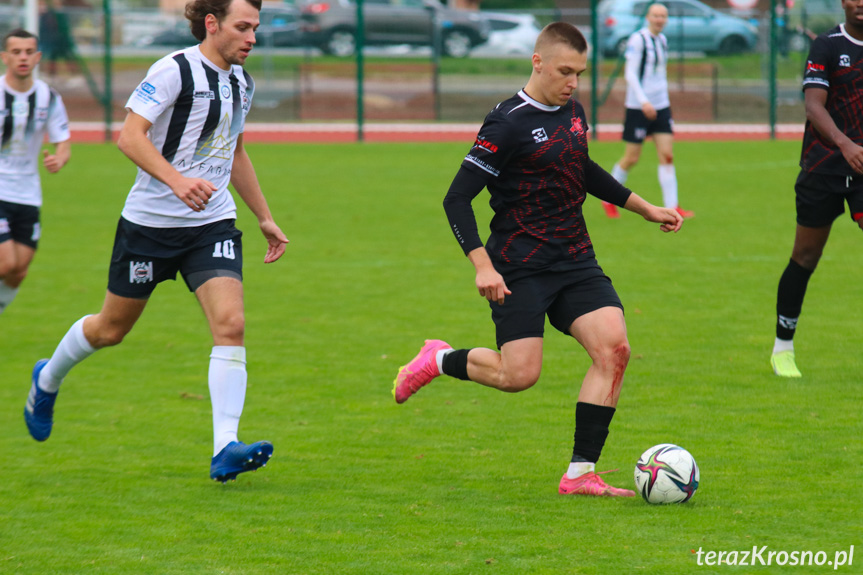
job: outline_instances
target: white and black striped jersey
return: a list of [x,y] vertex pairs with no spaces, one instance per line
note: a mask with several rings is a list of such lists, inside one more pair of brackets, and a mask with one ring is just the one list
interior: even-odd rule
[[156,62],[129,98],[125,108],[143,117],[152,124],[147,136],[166,160],[184,176],[207,179],[217,187],[204,211],[195,212],[174,195],[171,189],[139,168],[135,182],[127,198],[122,217],[136,224],[155,228],[192,227],[236,217],[236,205],[228,188],[238,136],[242,133],[254,90],[254,82],[241,66],[233,65],[230,70],[223,70],[211,62],[201,53],[199,45],[172,53]]
[[41,206],[42,197],[39,173],[40,151],[47,133],[50,143],[59,143],[70,139],[67,114],[60,95],[41,80],[35,80],[31,89],[23,93],[12,90],[6,83],[6,79],[4,75],[0,79],[0,200],[24,205]]
[[631,35],[628,40],[625,55],[625,77],[627,85],[625,107],[632,109],[641,109],[643,103],[648,102],[657,110],[668,108],[670,104],[668,92],[667,73],[668,49],[667,40],[663,33],[654,35],[645,27]]

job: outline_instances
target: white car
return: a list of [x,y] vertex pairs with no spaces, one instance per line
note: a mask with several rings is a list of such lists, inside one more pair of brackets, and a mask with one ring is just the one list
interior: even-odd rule
[[487,42],[477,47],[471,52],[471,56],[500,56],[529,55],[533,54],[534,46],[541,29],[536,19],[532,14],[522,13],[481,12],[482,18],[489,22],[491,29]]

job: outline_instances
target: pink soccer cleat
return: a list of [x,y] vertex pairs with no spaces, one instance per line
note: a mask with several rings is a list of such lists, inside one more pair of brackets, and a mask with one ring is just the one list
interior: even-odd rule
[[615,219],[620,217],[619,211],[615,205],[608,202],[603,201],[602,204],[606,214],[608,218]]
[[583,495],[596,496],[619,497],[635,497],[635,492],[631,490],[609,486],[594,472],[588,472],[574,479],[569,479],[565,473],[559,483],[559,493],[565,495]]
[[393,384],[392,392],[396,402],[400,404],[406,401],[422,387],[430,383],[433,379],[441,374],[437,366],[436,355],[438,351],[453,348],[443,340],[426,340],[424,345],[418,354],[406,365],[401,367]]
[[687,219],[695,217],[695,213],[692,211],[687,210],[683,209],[678,206],[674,210],[677,211],[679,215],[685,219]]

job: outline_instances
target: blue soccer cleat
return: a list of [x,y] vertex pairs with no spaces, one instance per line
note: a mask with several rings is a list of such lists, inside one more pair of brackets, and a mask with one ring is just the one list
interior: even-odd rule
[[53,422],[53,411],[57,393],[45,392],[37,386],[39,375],[44,367],[48,363],[48,359],[40,359],[34,366],[32,374],[32,383],[25,407],[24,414],[25,421],[30,434],[36,441],[46,441],[51,434]]
[[211,479],[224,483],[230,480],[235,480],[237,475],[244,472],[253,471],[266,465],[273,453],[273,445],[266,441],[260,441],[249,445],[239,442],[231,442],[212,459],[210,475]]

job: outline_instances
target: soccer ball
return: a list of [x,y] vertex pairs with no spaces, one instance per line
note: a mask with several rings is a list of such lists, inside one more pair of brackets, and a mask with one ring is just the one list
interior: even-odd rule
[[636,487],[646,502],[653,504],[680,503],[688,501],[694,494],[698,487],[700,476],[699,469],[694,459],[689,452],[679,446],[665,443],[657,445],[650,448],[643,453],[635,466],[634,475]]

